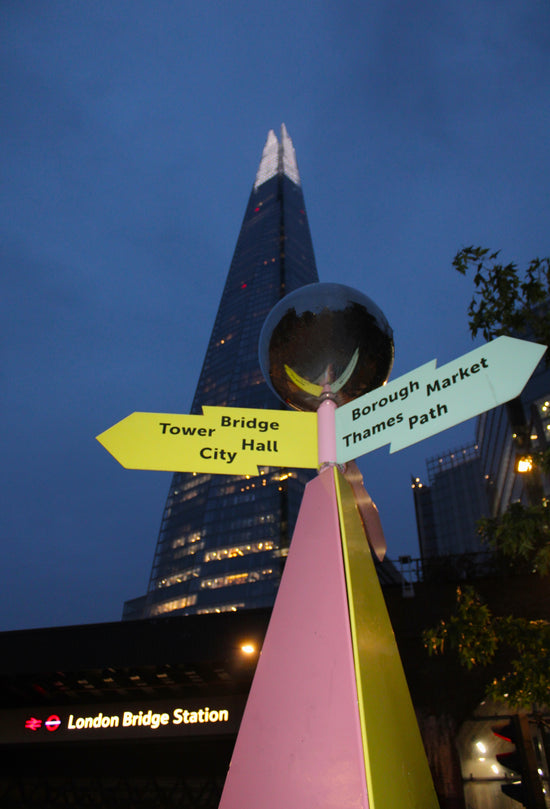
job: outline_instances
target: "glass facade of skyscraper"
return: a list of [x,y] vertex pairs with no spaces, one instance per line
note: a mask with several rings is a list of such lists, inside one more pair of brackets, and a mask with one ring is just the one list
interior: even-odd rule
[[[176,473],[170,486],[155,553],[147,595],[125,605],[124,618],[150,617],[171,612],[194,614],[269,606],[273,604],[305,484],[315,474],[311,471],[265,467],[254,477]],[[283,408],[264,381],[258,361],[259,334],[267,314],[284,295],[318,279],[314,255],[293,145],[283,124],[280,140],[270,131],[244,217],[190,412],[199,414],[203,405],[273,409]]]
[[431,458],[427,462],[429,486],[423,485],[418,477],[413,480],[413,491],[422,558],[481,552],[483,550],[476,528],[477,521],[487,513],[487,502],[483,482],[478,444],[469,445]]
[[[505,512],[511,502],[518,501],[529,503],[529,476],[518,472],[517,465],[518,455],[526,452],[525,447],[521,452],[515,437],[509,408],[506,404],[482,414],[478,419],[476,439],[480,447],[480,454],[483,473],[489,504],[489,516],[496,517]],[[550,370],[544,357],[514,404],[516,411],[520,405],[529,435],[529,444],[532,451],[545,450],[550,444]],[[541,475],[539,483],[542,487],[541,494],[547,497],[550,493],[550,481],[546,475]]]

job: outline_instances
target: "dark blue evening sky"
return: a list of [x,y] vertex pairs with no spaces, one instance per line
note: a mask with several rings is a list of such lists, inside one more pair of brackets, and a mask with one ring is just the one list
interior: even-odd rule
[[[267,131],[285,122],[295,145],[321,280],[348,283],[373,298],[393,325],[396,343],[395,377],[435,357],[442,364],[472,349],[465,316],[472,284],[452,271],[451,261],[459,247],[472,243],[502,249],[503,258],[522,263],[549,252],[550,7],[541,0],[386,2],[298,2],[97,0],[93,2],[4,0],[1,15],[2,126],[1,235],[3,272],[1,365],[3,429],[0,630],[119,619],[123,601],[145,592],[170,473],[124,471],[93,438],[133,410],[187,413]],[[393,455],[381,449],[362,461],[366,485],[380,509],[391,557],[418,552],[409,474],[425,475],[425,458],[474,438],[474,421]]]

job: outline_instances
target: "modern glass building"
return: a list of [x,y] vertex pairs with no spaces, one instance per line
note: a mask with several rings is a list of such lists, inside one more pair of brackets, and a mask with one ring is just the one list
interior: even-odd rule
[[[520,473],[517,464],[519,455],[528,455],[529,449],[534,451],[545,450],[550,444],[550,369],[543,358],[519,397],[509,405],[502,405],[481,415],[477,420],[476,440],[479,445],[482,468],[489,505],[488,515],[494,517],[501,515],[513,501],[529,502],[532,495],[533,474]],[[526,440],[518,443],[513,424],[514,417],[518,421],[518,411],[520,422],[524,422],[526,430]],[[548,496],[550,492],[550,481],[547,476],[541,475],[538,481],[540,488],[539,496]]]
[[425,486],[418,477],[413,479],[412,484],[421,556],[423,560],[444,556],[477,553],[483,551],[476,529],[477,520],[488,513],[488,508],[478,444],[472,444],[434,457],[427,461],[429,484]]
[[[265,467],[257,477],[175,473],[170,487],[159,533],[147,595],[125,603],[124,618],[152,617],[166,613],[195,614],[272,606],[306,482],[315,474],[311,471]],[[270,130],[249,199],[190,412],[200,415],[203,405],[279,409],[283,407],[263,379],[258,360],[258,337],[267,314],[282,297],[303,285],[319,281],[294,148],[283,123],[279,139]]]

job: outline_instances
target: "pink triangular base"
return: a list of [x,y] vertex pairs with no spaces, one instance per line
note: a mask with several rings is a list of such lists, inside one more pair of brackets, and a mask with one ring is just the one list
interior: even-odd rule
[[362,743],[337,504],[332,470],[310,482],[306,488],[284,573],[242,722],[220,804],[221,809],[368,809],[368,803]]

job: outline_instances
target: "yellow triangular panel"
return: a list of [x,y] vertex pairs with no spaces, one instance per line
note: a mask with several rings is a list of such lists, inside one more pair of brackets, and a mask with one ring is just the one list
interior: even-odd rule
[[370,809],[438,809],[438,803],[394,635],[369,547],[351,488],[343,476],[336,471],[335,476],[349,604],[352,639]]

